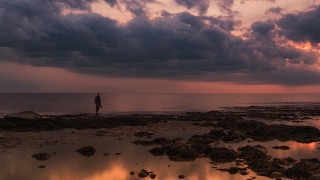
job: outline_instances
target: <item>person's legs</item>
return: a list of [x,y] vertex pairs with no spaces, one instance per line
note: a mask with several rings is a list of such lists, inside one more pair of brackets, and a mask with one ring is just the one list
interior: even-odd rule
[[96,112],[97,114],[99,110],[99,106],[101,105],[96,104]]

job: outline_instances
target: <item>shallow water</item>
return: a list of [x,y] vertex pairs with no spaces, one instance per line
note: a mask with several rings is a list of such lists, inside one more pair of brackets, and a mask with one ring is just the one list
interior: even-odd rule
[[[238,174],[232,175],[226,172],[221,172],[216,168],[228,168],[235,165],[233,163],[219,164],[210,164],[210,158],[202,158],[189,162],[176,162],[170,161],[166,155],[158,157],[151,155],[148,151],[155,146],[140,146],[130,143],[140,138],[131,135],[138,130],[131,127],[122,127],[118,129],[103,129],[107,133],[101,137],[96,135],[97,130],[80,130],[68,129],[59,131],[43,132],[34,132],[0,133],[0,145],[0,167],[1,180],[10,179],[16,179],[18,180],[27,178],[37,180],[48,179],[52,180],[61,179],[86,179],[90,180],[101,179],[124,180],[132,180],[139,179],[137,175],[142,168],[153,172],[157,175],[156,179],[161,180],[165,180],[178,179],[178,175],[185,175],[187,180],[245,180],[252,177],[259,179],[269,179],[269,178],[258,176],[249,170],[249,175],[243,176]],[[222,142],[215,146],[221,146],[235,149],[247,145],[254,145],[259,144],[266,147],[269,155],[280,158],[291,157],[297,160],[308,158],[319,158],[320,154],[319,150],[320,146],[318,142],[306,144],[292,141],[282,142],[274,140],[266,142],[249,142],[245,141],[238,143],[230,143],[226,144]],[[186,140],[195,134],[204,134],[209,132],[209,129],[204,127],[197,127],[187,132],[183,132],[183,128],[174,130],[166,131],[153,136],[150,140],[157,137],[166,137],[171,138],[182,137]],[[90,157],[81,156],[76,150],[89,145],[93,146],[96,150],[96,153]],[[42,161],[38,161],[30,156],[40,152],[45,152],[51,154],[50,160]],[[278,150],[271,148],[274,146],[281,146],[283,145],[292,148],[288,150]],[[135,175],[130,175],[131,170],[135,172]],[[39,168],[40,165],[45,165],[45,168]],[[103,153],[108,153],[108,156],[104,156]]]
[[[257,105],[272,105],[291,104],[316,103],[320,102],[320,94],[101,94],[102,104],[103,107],[100,111],[101,114],[128,113],[178,113],[192,111],[204,112],[221,109],[221,107],[246,106]],[[0,93],[0,117],[6,114],[32,110],[42,115],[58,115],[69,114],[90,113],[94,113],[95,109],[94,98],[97,94],[82,94],[74,93],[70,94],[60,93],[37,93],[33,94],[27,93]]]

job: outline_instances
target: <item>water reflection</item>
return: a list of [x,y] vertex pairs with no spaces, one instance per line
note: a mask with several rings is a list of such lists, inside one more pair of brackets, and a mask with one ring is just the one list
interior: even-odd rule
[[[259,176],[249,170],[249,175],[243,176],[238,174],[232,175],[226,172],[221,172],[216,168],[228,168],[235,165],[233,163],[221,164],[210,164],[209,158],[202,158],[189,162],[174,162],[169,160],[167,156],[154,156],[147,152],[155,146],[140,146],[130,143],[138,139],[133,137],[124,137],[120,139],[112,137],[93,137],[95,130],[82,131],[66,130],[61,131],[32,133],[21,133],[16,138],[25,136],[26,145],[33,141],[33,145],[11,148],[0,147],[0,157],[1,167],[0,172],[1,176],[0,179],[28,179],[40,180],[45,179],[53,180],[68,179],[79,179],[96,180],[101,179],[124,180],[130,180],[139,179],[137,174],[142,169],[152,171],[157,175],[156,179],[163,180],[178,179],[178,175],[185,175],[187,180],[231,180],[235,179],[244,180],[254,176],[260,179],[270,179]],[[259,144],[266,147],[270,156],[281,158],[291,157],[299,161],[301,159],[319,157],[318,143],[314,143],[304,144],[291,141],[285,142],[274,140],[267,142],[257,142],[223,143],[222,142],[216,146],[223,146],[235,149],[244,146],[248,144],[253,146]],[[80,148],[89,145],[95,147],[96,151],[95,155],[88,157],[82,156],[75,151]],[[38,161],[30,156],[40,152],[50,153],[51,157],[46,161]],[[183,137],[187,138],[195,133],[175,133],[165,135],[170,138]],[[288,146],[292,149],[286,150],[278,150],[271,148],[275,146]],[[55,144],[45,143],[49,140],[52,142],[61,142]],[[45,165],[44,169],[39,168],[40,165]],[[130,175],[131,170],[136,174]],[[106,153],[110,154],[108,156],[102,155]],[[34,146],[36,141],[39,146]],[[120,152],[122,155],[115,155]]]

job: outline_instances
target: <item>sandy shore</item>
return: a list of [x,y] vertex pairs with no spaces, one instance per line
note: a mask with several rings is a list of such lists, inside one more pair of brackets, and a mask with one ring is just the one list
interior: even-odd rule
[[[171,161],[183,162],[192,161],[198,158],[208,158],[214,163],[223,163],[234,162],[239,165],[219,170],[235,174],[248,175],[247,171],[251,170],[261,176],[280,179],[285,177],[291,179],[318,179],[320,172],[320,161],[316,158],[309,159],[275,158],[269,155],[266,147],[256,145],[251,147],[250,142],[263,142],[275,140],[284,141],[294,141],[302,143],[318,142],[320,138],[320,130],[316,127],[320,113],[318,104],[300,104],[287,106],[258,106],[225,108],[225,110],[201,113],[191,112],[179,115],[143,115],[135,114],[127,115],[99,116],[91,114],[66,115],[58,116],[44,116],[40,119],[6,118],[0,119],[0,128],[1,132],[0,141],[2,151],[12,148],[22,148],[30,146],[42,147],[48,145],[56,145],[67,142],[61,142],[58,137],[53,134],[49,136],[39,136],[39,132],[59,132],[60,136],[70,139],[69,143],[77,139],[90,138],[88,139],[136,137],[140,139],[134,142],[137,146],[152,146],[146,153],[150,153],[155,156],[168,156]],[[165,137],[166,133],[195,132],[193,136],[182,138],[176,138],[172,139]],[[243,146],[236,149],[229,148],[228,144],[233,144],[242,142]],[[291,147],[283,146],[275,146],[274,149],[286,150]],[[312,120],[315,126],[307,126]],[[222,143],[227,144],[223,147],[217,145]],[[82,154],[86,156],[86,151]]]

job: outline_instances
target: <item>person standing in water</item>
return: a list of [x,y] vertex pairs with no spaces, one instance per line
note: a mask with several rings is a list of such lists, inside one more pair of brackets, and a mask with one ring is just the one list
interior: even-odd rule
[[102,108],[100,95],[99,92],[95,98],[96,110],[96,114],[98,114],[100,108]]

